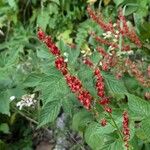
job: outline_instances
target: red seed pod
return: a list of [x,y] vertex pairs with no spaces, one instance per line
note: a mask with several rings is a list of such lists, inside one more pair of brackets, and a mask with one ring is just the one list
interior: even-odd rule
[[112,109],[110,107],[106,106],[105,109],[106,112],[111,113],[112,113]]
[[100,74],[100,72],[99,68],[96,68],[94,72],[95,77],[96,76]]
[[109,99],[107,97],[105,97],[103,98],[99,101],[100,106],[101,105],[107,105],[109,103]]
[[39,29],[38,27],[38,31],[37,34],[39,39],[43,41],[45,38],[45,34],[40,27]]
[[104,118],[103,118],[100,123],[103,127],[107,125],[107,120]]
[[85,90],[81,90],[80,92],[79,90],[79,94],[78,97],[79,101],[83,104],[86,109],[90,109],[90,108],[92,97],[89,92]]

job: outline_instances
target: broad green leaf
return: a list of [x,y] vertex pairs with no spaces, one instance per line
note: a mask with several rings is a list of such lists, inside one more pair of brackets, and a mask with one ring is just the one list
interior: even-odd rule
[[66,97],[69,93],[70,92],[68,87],[63,77],[58,74],[54,75],[55,74],[48,76],[44,76],[41,81],[38,88],[39,88],[42,94],[41,96],[43,103],[49,103],[47,102],[52,101],[56,99],[57,98],[65,98],[65,95]]
[[37,21],[37,25],[39,26],[45,31],[47,26],[49,22],[49,14],[45,9],[43,12],[42,10],[38,16]]
[[72,96],[69,96],[73,94],[70,94],[70,95],[65,98],[63,98],[62,102],[63,100],[62,105],[63,109],[65,113],[72,117],[73,106],[72,99],[71,100]]
[[104,145],[106,140],[105,137],[106,134],[109,134],[115,131],[116,129],[109,124],[107,126],[103,127],[98,123],[96,122],[92,122],[87,128],[85,132],[85,139],[87,143],[92,149],[93,150],[100,150]]
[[60,111],[61,106],[62,104],[62,100],[60,100],[62,99],[50,102],[43,106],[43,107],[40,113],[39,120],[39,126],[37,127],[40,127],[46,124],[54,122]]
[[73,116],[72,126],[74,130],[79,131],[83,131],[87,125],[91,122],[92,118],[92,115],[84,109],[80,111]]
[[13,8],[15,11],[17,7],[16,2],[15,0],[7,0],[7,1],[11,8]]
[[4,123],[0,124],[0,132],[2,132],[6,134],[10,133],[9,132],[9,128],[8,124]]
[[123,80],[119,79],[121,80],[114,79],[116,78],[114,76],[109,74],[103,73],[103,76],[105,81],[108,88],[108,92],[113,95],[116,96],[120,97],[120,98],[124,97],[124,96],[127,92],[126,88],[124,84]]
[[127,94],[128,100],[128,104],[129,108],[133,113],[142,117],[146,117],[150,116],[150,103],[145,100],[140,98],[140,97],[135,96],[135,95],[127,93],[129,94]]
[[125,1],[126,0],[113,0],[117,7]]
[[150,142],[150,136],[149,132],[150,126],[150,117],[149,117],[147,118],[146,118],[143,120],[142,121],[140,124],[140,128],[138,129],[137,130],[137,134],[138,138],[142,139],[142,140]]
[[26,87],[35,87],[35,86],[39,85],[39,84],[42,79],[42,74],[38,74],[32,73],[34,74],[29,74],[29,76],[24,80],[23,85]]

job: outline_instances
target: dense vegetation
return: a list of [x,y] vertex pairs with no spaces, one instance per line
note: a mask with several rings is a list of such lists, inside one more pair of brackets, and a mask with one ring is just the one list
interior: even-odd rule
[[[1,0],[0,3],[0,150],[30,150],[35,149],[37,141],[37,133],[41,131],[46,134],[45,132],[54,131],[53,138],[56,146],[56,136],[69,136],[75,141],[68,145],[66,149],[107,150],[120,150],[124,149],[133,150],[150,150],[150,137],[149,133],[150,129],[150,66],[150,0],[66,0],[27,0]],[[65,126],[62,130],[58,130],[58,120],[65,114]],[[78,134],[79,138],[75,137],[74,132]],[[33,140],[36,136],[36,142]]]

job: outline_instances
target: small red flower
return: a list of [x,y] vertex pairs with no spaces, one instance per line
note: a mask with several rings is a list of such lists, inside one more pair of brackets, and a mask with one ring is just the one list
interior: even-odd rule
[[90,108],[92,97],[88,91],[82,90],[81,92],[80,90],[78,97],[79,101],[83,104],[86,109],[90,109]]
[[110,107],[106,106],[105,109],[106,112],[111,113],[112,113],[112,109]]
[[72,92],[76,92],[80,90],[82,86],[81,81],[76,77],[75,76],[67,75],[66,78],[67,83],[70,88]]
[[107,120],[104,118],[103,118],[100,123],[103,127],[107,125]]
[[41,30],[43,29],[39,28],[37,34],[39,39],[43,41],[45,38],[45,33]]
[[109,99],[106,97],[102,98],[99,102],[99,104],[103,105],[107,105],[109,103]]

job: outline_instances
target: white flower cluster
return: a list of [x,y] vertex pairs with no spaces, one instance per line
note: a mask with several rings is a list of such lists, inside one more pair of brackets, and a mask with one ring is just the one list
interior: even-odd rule
[[24,95],[21,97],[21,101],[17,102],[16,106],[19,107],[19,111],[20,110],[24,107],[29,107],[34,106],[37,101],[37,100],[34,99],[35,95],[36,94],[26,95],[28,94]]

